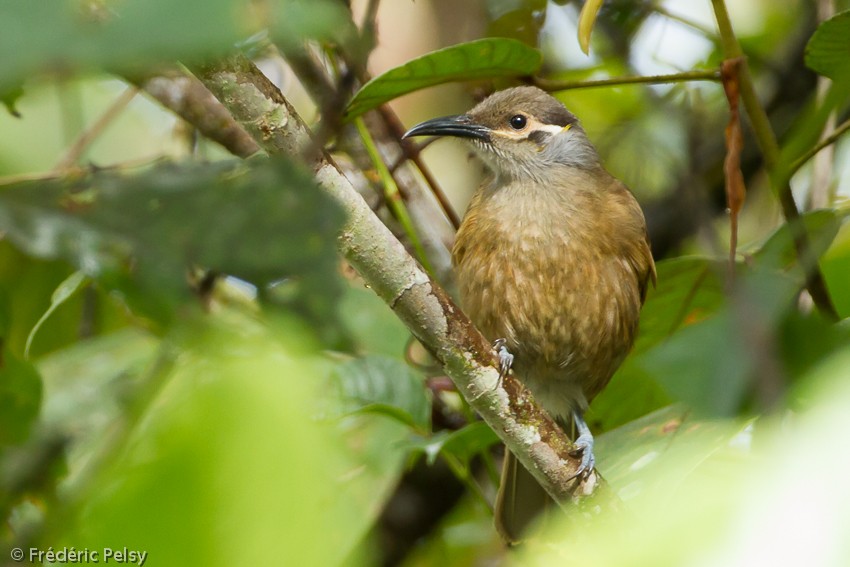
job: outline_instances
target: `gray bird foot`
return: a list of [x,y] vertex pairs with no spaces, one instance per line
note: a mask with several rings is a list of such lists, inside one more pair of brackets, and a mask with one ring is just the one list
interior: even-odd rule
[[595,458],[593,453],[594,443],[594,438],[582,415],[578,412],[574,412],[573,416],[578,435],[574,443],[575,448],[570,455],[577,456],[581,455],[581,462],[579,467],[571,478],[579,478],[583,480],[588,478],[595,468]]
[[506,347],[506,339],[501,338],[494,341],[493,347],[499,358],[499,378],[497,384],[497,388],[501,385],[504,378],[507,375],[511,368],[515,357],[510,353]]

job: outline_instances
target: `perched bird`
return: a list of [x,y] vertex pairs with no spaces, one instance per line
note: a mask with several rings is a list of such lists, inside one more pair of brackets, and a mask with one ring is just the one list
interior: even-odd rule
[[[556,99],[536,87],[521,87],[495,92],[466,114],[428,120],[410,129],[404,137],[426,135],[463,137],[492,173],[473,197],[458,232],[452,253],[461,305],[470,318],[497,349],[505,366],[512,363],[513,372],[530,389],[534,397],[573,437],[582,458],[580,473],[588,475],[594,466],[593,437],[583,417],[590,401],[605,387],[630,350],[636,336],[640,312],[650,281],[654,284],[656,276],[643,213],[632,193],[606,170],[576,117]],[[530,474],[507,453],[496,508],[496,526],[505,538],[513,542],[549,499]]]

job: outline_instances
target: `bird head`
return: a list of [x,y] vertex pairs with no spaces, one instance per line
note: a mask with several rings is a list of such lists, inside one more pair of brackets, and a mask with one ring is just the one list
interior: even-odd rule
[[494,93],[465,114],[437,118],[420,123],[409,130],[404,137],[427,135],[459,137],[468,140],[476,153],[496,175],[514,178],[530,177],[544,179],[560,166],[591,169],[599,165],[598,155],[575,116],[558,100],[536,87],[516,87]]

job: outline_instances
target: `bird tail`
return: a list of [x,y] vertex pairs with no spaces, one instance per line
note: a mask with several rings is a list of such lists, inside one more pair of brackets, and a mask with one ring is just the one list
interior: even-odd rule
[[528,471],[521,465],[511,452],[506,450],[503,466],[502,476],[495,504],[495,527],[505,541],[509,544],[515,544],[521,542],[523,534],[532,523],[548,508],[554,506],[554,502],[551,498]]

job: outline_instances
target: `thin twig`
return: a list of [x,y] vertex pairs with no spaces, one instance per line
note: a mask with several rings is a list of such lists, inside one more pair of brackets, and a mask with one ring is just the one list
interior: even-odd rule
[[605,87],[633,84],[658,84],[694,81],[721,81],[720,69],[711,69],[709,70],[699,70],[663,75],[617,77],[605,79],[589,80],[566,80],[562,81],[540,77],[532,77],[534,84],[545,91],[559,91],[588,88]]
[[807,162],[825,148],[833,144],[850,129],[850,118],[835,128],[830,134],[819,141],[819,142],[798,158],[790,165],[788,175],[792,176]]
[[652,9],[658,14],[689,27],[701,33],[708,38],[715,38],[717,34],[715,31],[695,21],[670,11],[660,5],[655,5]]
[[[416,166],[426,181],[444,213],[456,231],[460,227],[460,218],[430,170],[421,158],[420,153],[421,149],[402,142],[401,146],[403,151]],[[378,110],[386,122],[396,139],[400,140],[404,133],[404,128],[394,111],[387,105],[381,105]]]
[[399,189],[391,173],[384,162],[376,145],[362,118],[355,118],[355,125],[365,148],[371,159],[381,181],[384,197],[388,206],[403,228],[415,251],[419,260],[430,273],[434,273],[429,264],[427,256],[412,222],[409,214],[400,194]]
[[126,107],[140,90],[135,86],[129,86],[91,126],[79,135],[60,161],[54,166],[53,171],[57,172],[65,170],[73,166],[88,147],[105,129]]

